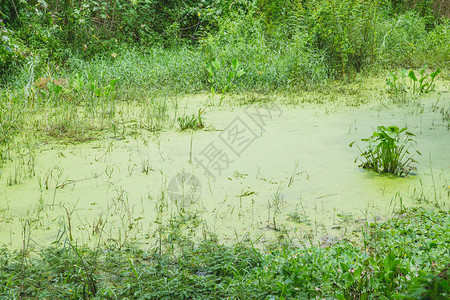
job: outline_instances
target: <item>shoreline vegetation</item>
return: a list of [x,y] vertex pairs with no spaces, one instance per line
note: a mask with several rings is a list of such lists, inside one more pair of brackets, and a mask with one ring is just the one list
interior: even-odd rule
[[[278,97],[283,105],[339,105],[357,107],[375,102],[385,107],[408,105],[429,93],[440,93],[434,106],[443,122],[450,126],[448,102],[438,104],[441,95],[447,98],[450,85],[450,5],[444,0],[395,1],[391,0],[364,1],[352,0],[207,0],[161,1],[156,0],[110,1],[77,0],[19,1],[12,0],[0,3],[0,177],[6,163],[16,162],[21,176],[7,180],[9,187],[20,183],[22,178],[33,178],[36,143],[81,143],[109,135],[118,140],[144,132],[156,134],[165,130],[201,130],[205,127],[201,107],[195,107],[192,114],[182,115],[180,99],[202,94],[207,101],[201,105],[226,108],[273,101]],[[449,297],[450,240],[448,208],[431,206],[400,208],[389,220],[366,222],[359,228],[359,240],[340,239],[328,244],[322,244],[305,239],[302,248],[285,239],[275,240],[263,250],[255,246],[255,241],[244,239],[227,246],[205,228],[193,228],[182,218],[146,250],[130,243],[118,247],[99,238],[98,245],[89,247],[75,243],[69,223],[63,225],[57,239],[49,246],[40,247],[34,244],[29,222],[23,222],[22,247],[14,251],[5,246],[0,249],[0,297],[10,299],[28,298],[51,299],[195,299],[199,298],[284,299],[439,299]],[[201,240],[195,240],[184,231],[188,227],[205,233]],[[0,225],[8,221],[3,207],[0,211]]]
[[361,240],[356,243],[344,239],[327,246],[305,241],[304,247],[291,247],[288,240],[279,240],[271,245],[271,250],[262,250],[255,248],[250,240],[239,241],[233,246],[222,246],[214,236],[208,236],[199,243],[195,243],[187,236],[176,234],[170,240],[145,250],[129,246],[119,249],[105,245],[92,248],[80,246],[70,240],[66,232],[50,247],[40,248],[31,246],[31,237],[24,236],[24,249],[11,252],[5,248],[0,250],[0,295],[9,299],[24,298],[49,298],[53,299],[72,298],[136,298],[140,299],[169,298],[198,298],[221,299],[225,298],[270,299],[364,299],[372,298],[391,299],[441,299],[448,297],[449,249],[448,229],[449,217],[447,212],[437,209],[411,209],[399,211],[388,221],[367,223],[361,228]]

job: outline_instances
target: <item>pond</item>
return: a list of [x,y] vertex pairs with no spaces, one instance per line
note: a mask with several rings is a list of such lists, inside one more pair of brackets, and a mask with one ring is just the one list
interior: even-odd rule
[[[185,235],[198,238],[214,237],[225,243],[251,239],[258,247],[285,238],[300,245],[307,241],[325,245],[343,239],[352,239],[359,236],[361,225],[386,218],[403,206],[432,205],[447,207],[449,199],[450,144],[448,119],[444,114],[450,103],[448,93],[438,96],[414,99],[407,103],[385,105],[376,101],[358,107],[309,104],[289,105],[281,98],[245,106],[205,107],[204,117],[206,128],[195,131],[180,131],[175,128],[154,133],[137,130],[134,134],[123,137],[106,134],[97,139],[76,144],[36,141],[29,137],[18,138],[9,151],[11,159],[3,168],[0,180],[0,243],[14,249],[22,247],[25,241],[36,246],[46,246],[59,239],[71,238],[79,244],[112,243],[119,247],[131,242],[143,248],[154,246],[158,241],[179,238]],[[416,148],[422,155],[415,154],[417,171],[406,177],[380,176],[359,168],[354,161],[359,153],[358,149],[348,147],[351,142],[369,137],[379,125],[406,127],[416,135]],[[207,102],[207,96],[187,97],[179,100],[189,113],[196,111]]]

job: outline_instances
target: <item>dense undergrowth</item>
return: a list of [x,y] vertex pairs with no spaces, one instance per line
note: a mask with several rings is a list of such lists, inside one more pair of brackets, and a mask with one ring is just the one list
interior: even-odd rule
[[428,211],[421,209],[409,209],[387,221],[379,223],[367,223],[362,229],[360,242],[356,243],[343,239],[331,246],[309,245],[301,248],[290,246],[288,241],[282,240],[272,246],[272,251],[266,252],[252,247],[251,241],[243,241],[231,246],[223,246],[209,237],[198,243],[193,243],[188,236],[174,235],[178,237],[144,251],[132,247],[120,250],[101,245],[94,249],[80,246],[63,237],[50,248],[29,248],[11,253],[5,249],[0,252],[0,295],[9,299],[30,297],[59,299],[66,298],[137,298],[141,299],[170,298],[198,298],[221,299],[225,298],[266,299],[394,299],[443,299],[449,296],[448,275],[450,265],[449,252],[449,215],[443,211]]
[[[412,5],[400,1],[312,0],[305,1],[287,0],[268,1],[260,0],[219,1],[215,0],[193,0],[163,4],[156,0],[136,1],[108,1],[100,2],[88,0],[66,1],[13,1],[1,5],[0,79],[3,85],[24,87],[24,78],[20,79],[20,73],[33,67],[35,73],[27,75],[25,81],[47,76],[49,71],[66,75],[82,70],[104,67],[107,60],[117,56],[119,63],[108,63],[109,68],[120,67],[130,73],[139,72],[139,68],[130,68],[129,62],[145,71],[150,67],[155,70],[145,75],[151,78],[146,87],[159,88],[159,78],[166,76],[165,86],[191,92],[206,88],[207,81],[204,66],[207,61],[216,58],[229,65],[234,58],[244,66],[246,73],[239,82],[244,89],[258,90],[315,87],[330,78],[342,78],[358,72],[398,66],[419,68],[424,65],[447,67],[450,57],[448,46],[450,39],[448,19],[450,8],[444,0],[422,0]],[[74,63],[75,60],[83,60],[85,64]],[[218,74],[224,80],[228,73]],[[192,88],[185,80],[194,84]]]

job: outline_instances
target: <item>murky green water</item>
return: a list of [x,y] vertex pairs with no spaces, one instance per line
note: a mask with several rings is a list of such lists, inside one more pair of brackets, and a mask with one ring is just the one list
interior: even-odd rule
[[[201,237],[212,234],[223,241],[250,238],[261,245],[283,236],[292,240],[307,238],[325,242],[356,235],[359,226],[367,220],[385,218],[402,205],[438,205],[447,209],[449,198],[448,182],[450,167],[450,146],[448,120],[443,120],[440,109],[449,107],[449,99],[442,96],[436,106],[436,98],[430,97],[400,105],[390,104],[388,108],[377,102],[356,108],[350,107],[333,108],[328,105],[275,106],[218,108],[206,108],[206,130],[193,132],[164,131],[157,134],[142,132],[126,139],[110,137],[75,145],[49,144],[38,144],[32,160],[26,147],[21,146],[22,159],[16,158],[5,166],[0,181],[0,243],[12,248],[21,247],[24,237],[37,246],[47,245],[59,238],[71,237],[79,243],[93,243],[99,239],[120,245],[133,241],[144,247],[155,244],[159,235],[181,227],[183,231]],[[417,175],[404,178],[382,177],[358,168],[354,161],[358,153],[358,149],[348,147],[349,143],[371,135],[378,125],[404,126],[417,135],[417,148],[423,155],[415,157],[419,161]],[[182,184],[170,180],[182,173],[194,174],[201,186],[192,187],[190,181]],[[173,197],[176,186],[187,200],[181,201],[182,197]],[[197,111],[198,102],[192,101],[192,111]],[[206,175],[199,161],[205,166],[210,162]],[[34,172],[35,176],[26,176],[27,172]]]

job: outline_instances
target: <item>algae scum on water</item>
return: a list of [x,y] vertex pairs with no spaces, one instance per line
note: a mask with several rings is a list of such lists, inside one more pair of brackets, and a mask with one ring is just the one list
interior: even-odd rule
[[[288,239],[295,244],[307,239],[326,245],[344,238],[358,238],[361,224],[386,218],[405,207],[423,205],[447,206],[449,198],[448,186],[450,145],[448,137],[448,124],[437,107],[436,96],[416,99],[409,104],[387,106],[377,101],[358,107],[323,104],[287,104],[283,98],[241,106],[209,107],[205,105],[209,100],[207,96],[186,97],[178,101],[186,106],[187,112],[200,113],[198,107],[203,105],[202,120],[207,127],[183,131],[174,128],[157,132],[138,131],[126,136],[106,135],[81,143],[47,142],[25,135],[16,139],[7,150],[9,160],[3,167],[0,183],[0,243],[11,248],[20,248],[26,238],[34,246],[45,246],[63,238],[68,238],[80,244],[111,243],[119,247],[132,243],[144,248],[151,247],[163,240],[171,240],[179,232],[200,239],[210,235],[226,243],[249,238],[261,247],[281,239]],[[348,147],[349,143],[368,136],[381,124],[405,127],[416,135],[417,149],[423,154],[417,157],[417,174],[404,177],[382,176],[360,169],[354,162],[359,150]],[[444,94],[439,96],[439,107],[448,108],[450,98]]]

